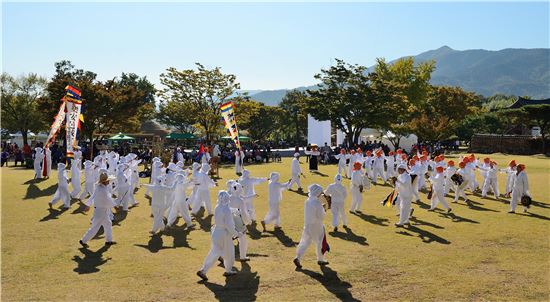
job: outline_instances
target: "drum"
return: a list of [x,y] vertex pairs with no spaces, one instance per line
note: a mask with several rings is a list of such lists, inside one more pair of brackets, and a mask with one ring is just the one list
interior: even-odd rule
[[235,225],[235,229],[238,233],[242,233],[246,232],[246,225],[245,225],[240,213],[241,212],[237,209],[233,208],[231,209],[233,216],[234,223]]
[[463,176],[457,173],[451,176],[451,180],[457,185],[460,186],[464,181]]

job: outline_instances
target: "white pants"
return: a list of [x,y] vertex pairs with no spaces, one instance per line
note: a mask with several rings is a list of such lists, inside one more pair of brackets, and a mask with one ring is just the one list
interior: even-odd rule
[[85,199],[86,194],[92,195],[94,190],[94,182],[92,181],[86,181],[85,184],[84,189],[78,198],[82,200],[84,197]]
[[179,214],[183,218],[187,226],[191,226],[192,222],[189,213],[187,204],[185,200],[181,200],[183,201],[178,201],[174,202],[173,206],[171,207],[169,212],[167,224],[170,226],[173,224],[178,216]]
[[264,224],[269,224],[274,223],[274,225],[278,227],[281,223],[280,218],[280,213],[279,204],[277,203],[275,204],[270,204],[269,206],[269,210],[264,219]]
[[465,180],[463,181],[467,183],[465,184],[463,183],[462,185],[458,186],[455,192],[454,202],[455,201],[456,203],[461,196],[465,201],[469,199],[468,198],[465,193],[465,187],[466,189],[469,185],[469,181],[467,180]]
[[373,170],[372,177],[373,175],[372,180],[375,184],[377,181],[379,176],[383,181],[385,184],[386,180],[386,179],[384,175],[384,171],[383,168],[376,168]]
[[38,179],[42,178],[42,173],[41,162],[39,162],[35,161],[34,163],[35,177],[33,178]]
[[362,201],[362,194],[357,187],[353,186],[350,190],[351,192],[352,202],[351,207],[351,211],[356,211],[361,209]]
[[[519,193],[513,190],[511,195],[511,199],[510,206],[511,211],[515,211],[515,210],[517,206],[519,202],[520,203],[522,195]],[[528,209],[525,206],[524,205],[524,210]]]
[[[100,228],[103,227],[105,235],[106,242],[110,242],[113,241],[112,234],[112,223],[110,215],[103,215],[100,217],[94,217],[92,220],[92,224],[91,226],[81,239],[83,243],[87,242],[96,235]],[[99,210],[103,211],[106,209],[101,209]]]
[[128,209],[129,204],[132,203],[133,195],[131,191],[129,190],[131,189],[129,186],[125,187],[119,187],[121,186],[117,187],[117,199],[114,201],[118,204],[117,205],[122,207],[124,211],[127,211]]
[[322,243],[324,235],[324,229],[323,225],[309,225],[305,226],[299,243],[297,248],[296,257],[299,261],[302,258],[305,252],[312,242],[316,245],[316,253],[318,261],[325,261],[324,256],[322,252]]
[[159,207],[152,207],[153,221],[152,232],[155,233],[164,230],[165,226],[163,218],[163,212],[162,214],[163,209]]
[[238,235],[239,250],[240,258],[241,259],[245,259],[247,256],[248,245],[247,238],[245,233]]
[[76,177],[71,176],[71,185],[72,183],[73,190],[70,194],[72,198],[77,198],[81,192],[82,190],[79,176],[74,176]]
[[482,197],[486,197],[487,193],[489,190],[490,189],[494,194],[497,199],[499,195],[498,187],[497,178],[485,178],[485,179],[482,190]]
[[210,215],[212,214],[212,207],[211,203],[210,194],[208,190],[204,190],[198,189],[196,192],[193,203],[192,208],[192,214],[197,214],[201,207],[202,206],[204,206],[209,216]]
[[251,198],[245,198],[244,201],[245,207],[248,213],[248,214],[252,221],[256,221],[256,215],[255,210],[253,204],[253,197],[249,197]]
[[386,180],[387,180],[392,177],[395,176],[395,170],[393,166],[394,165],[389,165],[387,168],[385,179]]
[[439,202],[440,203],[441,203],[445,209],[449,209],[449,206],[445,199],[445,194],[443,189],[439,189],[441,190],[433,190],[431,201],[431,205],[430,209],[432,210],[435,209]]
[[300,175],[298,174],[296,175],[292,175],[291,181],[289,185],[289,188],[292,189],[293,185],[296,183],[298,187],[298,188],[302,188],[301,187]]
[[511,193],[513,189],[513,176],[507,175],[506,182],[506,194]]
[[[345,175],[346,178],[348,178],[348,170],[345,164],[341,165],[339,163],[338,168],[338,174],[343,175]],[[344,174],[342,173],[343,171],[344,173]]]
[[348,221],[346,215],[345,216],[344,202],[334,203],[334,201],[331,205],[332,219],[332,223],[333,227],[337,227],[339,225],[340,221],[344,224],[342,225],[347,225]]
[[68,187],[58,187],[58,188],[50,202],[52,205],[56,204],[60,200],[64,202],[64,207],[70,207],[71,197],[69,192]]
[[[420,200],[419,195],[419,186],[412,186],[412,190],[413,196],[412,196],[416,201]],[[421,176],[416,176],[419,177]],[[419,182],[420,184],[420,179]]]
[[400,200],[400,219],[398,224],[404,225],[403,224],[409,223],[409,219],[411,210],[411,197],[404,198],[400,196],[399,198]]
[[445,181],[445,187],[444,192],[446,196],[450,191],[451,189],[454,192],[456,192],[456,186],[453,181],[449,178],[448,177]]
[[206,274],[209,269],[215,264],[219,257],[223,256],[225,271],[228,272],[232,271],[234,260],[234,248],[230,234],[228,234],[227,230],[221,229],[214,227],[212,231],[211,240],[211,249],[206,257],[203,265],[201,271]]

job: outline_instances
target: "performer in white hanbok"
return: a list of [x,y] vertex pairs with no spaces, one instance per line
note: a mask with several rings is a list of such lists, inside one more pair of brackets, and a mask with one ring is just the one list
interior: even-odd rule
[[411,214],[411,205],[413,196],[413,192],[412,183],[411,177],[407,171],[407,167],[404,165],[399,165],[398,168],[398,173],[399,175],[396,180],[396,188],[398,192],[399,203],[400,211],[400,218],[399,222],[395,224],[397,227],[401,227],[405,224],[409,224],[409,218]]
[[37,147],[35,148],[34,159],[34,168],[35,174],[34,179],[41,179],[42,177],[42,164],[44,157],[43,150],[41,147]]
[[346,178],[350,178],[348,176],[348,170],[346,166],[346,163],[350,156],[349,154],[346,154],[346,150],[343,148],[341,150],[340,148],[340,153],[341,154],[335,155],[335,157],[338,161],[338,174],[343,175],[345,175]]
[[361,213],[362,195],[363,190],[364,186],[364,179],[361,170],[361,162],[355,162],[353,171],[351,175],[350,189],[352,200],[351,206],[350,213]]
[[192,214],[196,215],[202,206],[205,208],[209,216],[213,215],[209,189],[215,187],[217,184],[210,178],[208,174],[210,167],[208,164],[202,164],[201,169],[194,180],[195,183],[198,187],[194,197],[192,209]]
[[[525,164],[517,164],[517,172],[514,181],[512,192],[512,196],[510,204],[510,209],[509,213],[514,213],[517,205],[521,200],[524,196],[531,197],[529,190],[528,179],[527,175],[525,171]],[[529,206],[524,206],[524,212],[527,212]]]
[[44,177],[49,178],[51,175],[51,168],[52,164],[51,157],[51,151],[47,145],[44,150],[45,157],[44,158],[45,163],[43,163],[43,166],[45,165],[45,167],[43,167],[43,174]]
[[256,216],[255,211],[253,204],[253,200],[256,195],[255,188],[254,186],[267,181],[267,178],[256,178],[250,176],[250,171],[245,169],[242,174],[238,181],[242,185],[244,194],[246,196],[250,196],[252,197],[243,198],[248,212],[248,214],[251,219],[253,224],[256,220]]
[[455,168],[455,164],[453,160],[449,160],[447,163],[447,167],[445,170],[445,195],[447,195],[451,190],[456,193],[456,187],[454,183],[451,178],[456,172],[458,170]]
[[445,182],[444,168],[443,166],[439,166],[435,168],[435,174],[430,176],[429,180],[432,186],[432,191],[431,206],[428,211],[434,211],[437,206],[440,202],[447,211],[447,212],[451,212],[452,210],[447,203],[445,199],[445,190],[444,186]]
[[488,165],[484,165],[478,168],[483,171],[484,177],[484,181],[482,189],[482,198],[486,198],[488,191],[492,191],[497,201],[499,199],[498,178],[497,179],[498,173],[498,167],[496,161],[490,161]]
[[206,274],[211,267],[218,261],[219,257],[223,257],[223,262],[225,270],[224,276],[231,276],[237,274],[233,269],[234,247],[232,239],[238,236],[238,234],[236,230],[232,213],[229,207],[230,195],[225,191],[219,191],[218,196],[217,203],[214,214],[214,224],[211,231],[211,249],[206,257],[203,265],[197,274],[202,280],[207,281],[208,279]]
[[331,200],[330,207],[332,214],[332,224],[334,228],[334,232],[337,232],[340,222],[342,222],[344,228],[347,228],[348,221],[346,216],[345,211],[344,203],[347,196],[347,192],[346,188],[342,184],[342,176],[338,173],[334,178],[334,182],[328,186],[324,192],[325,195],[330,196]]
[[69,180],[65,169],[66,165],[60,162],[57,169],[58,177],[58,186],[56,191],[52,199],[49,203],[50,210],[57,202],[61,200],[64,204],[63,208],[67,210],[70,206],[71,198],[69,191]]
[[290,183],[290,179],[287,183],[279,183],[279,173],[275,172],[270,173],[268,190],[269,198],[269,210],[265,217],[261,222],[262,227],[264,232],[266,231],[266,224],[274,223],[276,229],[281,229],[280,212],[280,203],[282,199],[282,191],[287,190]]
[[293,189],[292,188],[295,183],[298,187],[298,191],[302,191],[302,185],[301,187],[300,177],[303,176],[299,161],[299,154],[297,151],[295,154],[294,152],[294,157],[291,164],[291,172],[292,176],[291,181],[289,185],[289,189]]
[[513,188],[514,179],[517,172],[516,168],[516,164],[515,160],[511,160],[509,163],[508,167],[506,169],[502,169],[500,170],[501,172],[506,174],[506,186],[505,197],[509,198]]
[[235,151],[235,171],[238,176],[241,176],[244,163],[244,158],[245,156],[244,152],[240,149],[239,149]]
[[107,245],[111,245],[117,243],[113,241],[112,232],[112,208],[116,206],[116,205],[111,195],[110,181],[112,178],[108,176],[107,170],[102,170],[99,177],[99,181],[95,187],[93,194],[85,203],[88,207],[88,209],[93,206],[94,207],[94,211],[92,219],[92,223],[90,227],[79,242],[84,248],[88,247],[87,242],[95,236],[101,227],[103,227],[106,242],[104,243]]
[[[228,193],[230,193],[230,200],[229,205],[232,211],[234,216],[237,216],[245,227],[251,224],[251,220],[246,209],[244,198],[249,198],[254,196],[242,196],[242,185],[236,181],[230,180],[227,185],[229,190]],[[239,251],[239,261],[244,262],[251,260],[247,256],[248,244],[245,231],[247,230],[245,229],[238,233]]]
[[167,222],[167,227],[171,227],[174,223],[177,217],[180,216],[184,219],[187,228],[192,228],[195,226],[192,222],[189,212],[188,207],[186,200],[186,190],[195,185],[187,177],[188,172],[185,169],[184,174],[177,174],[175,181],[174,200],[172,206],[169,211]]
[[305,203],[304,208],[304,227],[300,241],[297,247],[296,257],[293,261],[295,265],[299,270],[302,266],[300,261],[308,247],[313,243],[315,244],[318,265],[324,266],[328,264],[324,257],[323,244],[325,236],[325,231],[323,221],[326,214],[323,206],[320,200],[320,197],[323,192],[323,188],[317,184],[313,184],[308,187],[308,198]]

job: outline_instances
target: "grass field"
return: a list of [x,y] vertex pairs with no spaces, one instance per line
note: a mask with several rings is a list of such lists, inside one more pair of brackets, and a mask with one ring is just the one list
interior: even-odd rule
[[[387,301],[406,300],[471,301],[475,300],[546,301],[550,300],[550,158],[514,156],[517,161],[526,164],[532,197],[536,201],[529,214],[508,214],[508,202],[471,196],[473,205],[452,204],[453,214],[426,211],[428,202],[424,193],[421,204],[413,204],[415,210],[411,228],[397,229],[393,225],[397,220],[394,209],[382,207],[379,202],[391,191],[390,187],[375,186],[364,193],[363,216],[348,215],[350,231],[331,232],[328,237],[332,249],[327,258],[331,264],[324,268],[317,266],[313,248],[309,250],[302,262],[304,269],[296,272],[292,261],[303,224],[303,204],[305,197],[295,192],[284,192],[281,204],[283,231],[274,233],[271,225],[266,233],[250,232],[248,264],[236,263],[237,277],[223,278],[223,268],[215,267],[208,272],[209,282],[201,283],[196,274],[210,247],[209,220],[200,219],[197,229],[189,232],[180,227],[160,237],[148,235],[153,219],[142,187],[136,195],[139,205],[131,209],[126,217],[117,216],[113,231],[117,245],[105,248],[103,236],[91,241],[89,250],[81,248],[78,242],[88,227],[92,212],[85,213],[77,202],[67,211],[49,211],[47,204],[56,189],[56,177],[43,181],[32,181],[33,171],[20,168],[1,168],[2,301],[48,300],[53,301],[101,300],[106,301],[132,300],[149,301],[171,300],[190,301],[214,300],[229,301],[350,300]],[[254,176],[267,176],[272,171],[279,171],[283,180],[290,178],[289,158],[280,163],[247,166]],[[320,166],[320,175],[306,174],[305,185],[315,182],[325,186],[331,182],[337,166]],[[260,219],[267,211],[267,184],[258,185],[255,205]],[[232,166],[221,170],[220,188],[225,188],[225,182],[234,176]],[[493,158],[503,167],[512,157],[495,154]],[[499,187],[504,191],[504,175],[499,175]],[[324,222],[329,230],[331,213]],[[212,190],[211,195],[214,201],[218,190]],[[348,196],[346,208],[351,204]]]

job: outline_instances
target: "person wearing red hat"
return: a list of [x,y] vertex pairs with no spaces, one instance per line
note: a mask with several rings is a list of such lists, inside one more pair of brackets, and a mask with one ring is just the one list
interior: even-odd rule
[[351,175],[350,189],[352,200],[351,208],[349,213],[361,213],[362,196],[363,186],[364,186],[362,173],[361,170],[362,164],[359,162],[355,162],[353,165],[353,171]]
[[[517,173],[516,173],[513,187],[511,195],[512,196],[510,204],[510,211],[507,213],[515,213],[515,209],[517,205],[521,200],[523,196],[531,196],[529,192],[528,178],[526,173],[524,164],[518,164],[517,167]],[[524,211],[526,213],[528,208],[524,206]]]
[[465,167],[464,169],[466,177],[468,180],[468,184],[467,189],[468,187],[473,194],[477,189],[478,189],[479,185],[476,179],[475,172],[477,168],[478,164],[478,161],[476,160],[474,155],[472,153],[468,159],[467,163],[465,163]]
[[348,170],[346,166],[346,163],[350,156],[349,154],[346,154],[346,150],[343,147],[341,150],[340,148],[340,152],[337,156],[336,154],[335,157],[338,161],[338,174],[343,175],[345,175],[346,178],[348,178]]
[[453,203],[458,203],[458,200],[461,196],[467,204],[468,202],[469,204],[469,200],[465,193],[465,188],[468,187],[470,181],[468,171],[466,170],[466,166],[467,164],[463,161],[459,163],[459,170],[455,173],[461,176],[462,176],[462,183],[456,183],[457,187]]
[[429,180],[432,185],[432,191],[431,206],[428,211],[434,211],[438,203],[441,203],[448,213],[452,211],[452,210],[449,206],[445,200],[445,190],[444,185],[445,181],[444,170],[443,166],[438,166],[435,170],[435,175],[430,176]]
[[421,172],[421,168],[420,163],[416,160],[415,160],[413,156],[413,159],[409,160],[409,171],[410,175],[413,180],[412,188],[412,192],[414,200],[418,202],[420,201],[419,194],[419,178],[423,178],[423,174]]
[[347,175],[351,178],[351,177],[353,170],[354,163],[357,162],[359,157],[361,156],[362,158],[362,153],[361,155],[357,154],[356,150],[354,150],[352,149],[350,153],[348,167]]
[[366,176],[374,181],[376,180],[373,177],[373,170],[372,172],[373,166],[374,156],[373,156],[371,151],[367,151],[365,155],[361,158],[361,162],[364,164],[365,170],[365,174]]
[[488,167],[484,163],[479,169],[483,171],[484,177],[484,181],[482,189],[482,198],[486,198],[488,192],[491,191],[494,193],[495,199],[499,200],[498,180],[497,176],[498,168],[496,162],[489,160]]
[[456,193],[456,186],[452,180],[451,177],[455,174],[457,170],[455,166],[455,164],[453,160],[449,160],[447,163],[447,167],[445,170],[445,197],[451,190]]
[[376,183],[379,177],[381,178],[385,186],[386,180],[384,172],[384,164],[385,158],[384,154],[382,150],[375,152],[376,155],[373,161],[372,168],[372,179],[373,183]]
[[506,190],[504,196],[507,198],[509,198],[511,194],[515,177],[517,170],[517,166],[515,160],[511,160],[509,163],[508,167],[505,169],[501,169],[500,172],[506,174]]

